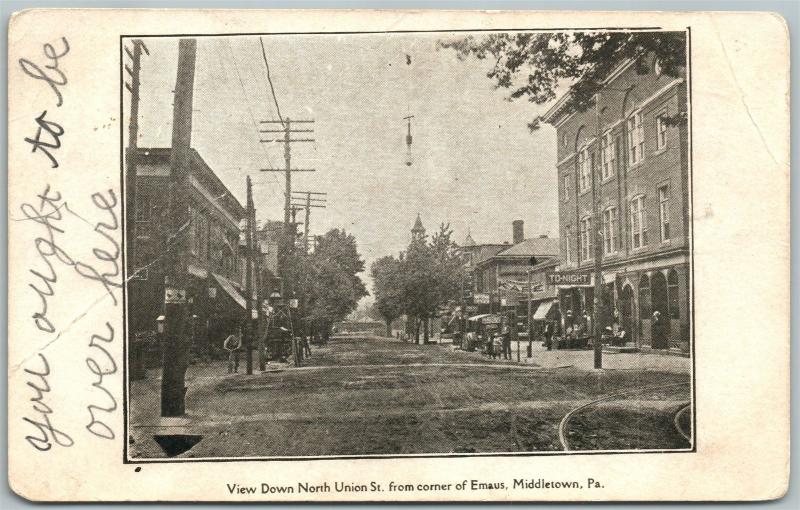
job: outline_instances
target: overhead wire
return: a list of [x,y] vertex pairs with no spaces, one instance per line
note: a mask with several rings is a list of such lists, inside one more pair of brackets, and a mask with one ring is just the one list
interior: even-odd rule
[[[249,100],[247,94],[241,74],[239,70],[235,55],[228,39],[224,39],[230,54],[230,59],[233,64],[235,73],[242,92],[242,98],[245,102],[247,111],[256,134],[259,130],[259,124],[256,120]],[[259,141],[259,145],[267,160],[270,169],[274,167],[271,157],[265,147]],[[219,58],[224,70],[225,70],[224,59],[222,58],[221,51],[217,51],[217,55]],[[275,176],[272,174],[272,178],[276,186],[280,187],[280,184]],[[274,195],[277,195],[277,189],[275,187],[271,190]]]
[[285,126],[285,123],[281,114],[280,109],[275,92],[273,83],[271,79],[270,70],[263,41],[262,37],[259,35],[259,40],[262,52],[263,59],[265,66],[266,70],[266,74],[267,80],[269,84],[272,96],[276,109],[278,117],[282,125]]

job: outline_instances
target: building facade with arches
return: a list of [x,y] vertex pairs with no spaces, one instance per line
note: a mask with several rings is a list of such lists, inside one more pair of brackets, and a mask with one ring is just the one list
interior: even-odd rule
[[[677,77],[662,74],[656,58],[645,54],[637,61],[632,59],[621,62],[603,82],[592,106],[582,112],[569,109],[569,95],[563,97],[544,115],[544,121],[556,127],[561,271],[594,270],[595,242],[600,240],[603,280],[603,326],[618,324],[630,334],[631,341],[641,348],[668,349],[685,353],[690,352],[691,318],[689,133],[687,120],[688,106],[686,75],[682,69]],[[572,310],[574,317],[593,307],[593,287],[561,288],[560,297],[562,311]],[[657,311],[663,321],[655,327],[653,323]]]

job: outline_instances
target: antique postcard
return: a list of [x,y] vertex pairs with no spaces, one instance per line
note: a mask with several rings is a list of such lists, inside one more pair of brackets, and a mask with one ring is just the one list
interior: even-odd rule
[[17,12],[9,26],[8,224],[9,234],[9,484],[20,497],[37,501],[648,501],[765,500],[783,497],[789,480],[789,45],[787,26],[779,16],[765,13],[170,10],[41,10]]

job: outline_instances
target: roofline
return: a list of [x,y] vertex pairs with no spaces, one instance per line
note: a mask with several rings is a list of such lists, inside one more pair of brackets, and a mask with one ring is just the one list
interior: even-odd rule
[[[189,148],[193,158],[196,157],[200,164],[207,170],[206,174],[210,175],[217,184],[227,192],[228,196],[240,210],[239,212],[244,212],[246,215],[246,209],[226,185],[221,180],[196,149]],[[137,147],[137,151],[141,153],[148,153],[156,156],[169,158],[171,154],[171,147]]]
[[546,257],[538,266],[553,261],[557,262],[559,259],[559,254],[542,254],[530,253],[532,254],[518,255],[509,255],[501,256],[498,254],[478,262],[475,265],[476,267],[488,264],[493,261],[501,259],[504,260],[511,260],[515,259],[528,260],[531,256],[538,257]]
[[[568,100],[572,96],[571,92],[572,87],[561,96],[556,102],[541,118],[546,123],[556,126],[561,118],[562,111]],[[608,76],[600,82],[604,85],[609,83],[615,79],[632,65],[636,59],[632,58],[627,58],[611,71]],[[572,111],[570,115],[565,115],[564,120],[576,112]],[[582,80],[579,80],[575,83],[579,83]]]

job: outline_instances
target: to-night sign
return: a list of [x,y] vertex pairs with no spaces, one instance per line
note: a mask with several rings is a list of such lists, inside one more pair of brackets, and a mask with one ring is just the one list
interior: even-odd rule
[[563,272],[553,272],[547,274],[547,279],[549,284],[555,286],[568,286],[591,287],[593,284],[591,274],[587,272],[572,272],[567,271]]

